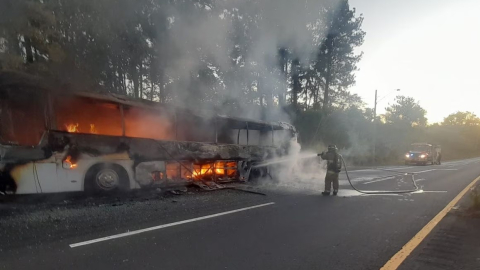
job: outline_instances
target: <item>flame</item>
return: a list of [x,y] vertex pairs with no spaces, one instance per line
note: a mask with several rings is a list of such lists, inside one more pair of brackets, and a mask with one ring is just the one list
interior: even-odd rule
[[224,170],[225,164],[224,162],[217,162],[215,165],[215,173],[218,175],[224,175],[225,173],[225,168]]
[[237,165],[235,162],[231,162],[220,161],[213,163],[209,164],[195,165],[196,168],[194,170],[192,174],[192,178],[197,179],[199,179],[206,176],[227,177],[234,177],[236,173]]
[[68,164],[70,169],[76,168],[77,166],[77,164],[72,162],[71,157],[72,156],[67,156],[66,160],[65,158],[65,163],[67,163]]
[[68,132],[73,133],[78,133],[80,132],[79,128],[79,124],[77,123],[75,124],[68,124],[68,125],[66,124],[65,126]]
[[98,132],[94,124],[90,124],[90,133],[94,134],[98,134]]
[[204,165],[199,165],[200,167],[200,169],[194,169],[192,176],[193,178],[197,178],[203,176],[207,174],[212,174],[213,170],[212,172],[213,165],[212,167],[213,164],[202,164]]
[[[79,123],[74,123],[76,124],[70,123],[72,124],[65,124],[65,126],[66,130],[70,133],[80,133],[80,130]],[[92,134],[98,134],[98,131],[95,125],[96,124],[90,124],[90,128],[89,133]]]

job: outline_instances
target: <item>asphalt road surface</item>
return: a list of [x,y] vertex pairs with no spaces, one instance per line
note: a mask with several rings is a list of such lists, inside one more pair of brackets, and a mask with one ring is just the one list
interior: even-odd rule
[[7,203],[0,210],[0,269],[249,269],[379,269],[459,193],[480,174],[480,159],[446,162],[439,166],[404,166],[357,170],[349,173],[357,189],[373,191],[413,189],[412,176],[404,173],[415,173],[414,178],[421,191],[399,195],[363,195],[351,189],[344,174],[341,175],[339,196],[320,196],[323,187],[320,179],[300,185],[284,183],[278,186],[266,185],[260,188],[267,196],[229,190],[216,192],[188,194],[157,199],[153,197],[143,200],[129,200],[104,203],[87,202],[74,206],[65,199],[66,207],[58,203],[32,206]]

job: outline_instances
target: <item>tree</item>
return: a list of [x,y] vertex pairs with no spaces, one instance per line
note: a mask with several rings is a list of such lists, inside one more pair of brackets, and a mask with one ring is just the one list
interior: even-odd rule
[[6,69],[27,70],[33,73],[41,73],[45,75],[49,75],[49,64],[63,61],[64,53],[58,43],[58,32],[55,31],[56,17],[42,1],[25,0],[21,1],[11,0],[6,0],[0,2],[0,67]]
[[458,112],[451,114],[444,118],[443,125],[447,125],[451,126],[452,125],[473,126],[479,126],[480,124],[480,118],[477,117],[474,113],[466,111],[467,112],[462,112],[458,111]]
[[357,69],[357,63],[361,60],[362,54],[355,53],[355,48],[363,44],[365,33],[361,28],[363,21],[362,15],[356,17],[355,13],[355,9],[351,9],[347,1],[342,0],[336,8],[330,7],[326,15],[327,19],[326,26],[328,33],[322,41],[317,54],[317,58],[315,62],[315,69],[321,82],[319,86],[323,88],[323,111],[327,112],[342,91],[347,89],[355,83],[355,78],[354,73]]
[[402,126],[406,126],[410,127],[417,126],[421,126],[423,127],[427,125],[426,110],[421,107],[413,98],[409,97],[402,96],[398,96],[394,99],[396,103],[387,108],[386,109],[385,119],[387,123]]

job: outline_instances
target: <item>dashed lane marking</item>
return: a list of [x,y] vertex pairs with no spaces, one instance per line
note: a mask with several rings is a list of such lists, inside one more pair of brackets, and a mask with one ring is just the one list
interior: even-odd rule
[[82,242],[72,244],[68,245],[72,248],[83,246],[105,241],[126,237],[147,232],[166,228],[184,224],[213,218],[217,217],[231,214],[248,210],[254,209],[271,205],[275,204],[276,203],[272,202],[267,203],[238,209],[205,216],[186,220],[165,224],[148,228],[128,232],[114,235],[100,238]]

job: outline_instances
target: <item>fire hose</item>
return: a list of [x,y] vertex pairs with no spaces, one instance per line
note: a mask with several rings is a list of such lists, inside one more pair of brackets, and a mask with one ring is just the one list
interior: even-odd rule
[[397,171],[377,168],[377,170],[393,172],[404,175],[410,175],[412,183],[413,183],[414,189],[410,190],[401,190],[393,191],[395,190],[387,191],[366,191],[360,190],[353,185],[351,180],[349,176],[348,169],[346,163],[344,159],[341,155],[339,155],[342,162],[344,166],[347,178],[348,181],[351,187],[356,191],[363,194],[367,194],[371,195],[376,194],[400,194],[411,193],[419,191],[420,189],[417,185],[415,179],[415,173]]

